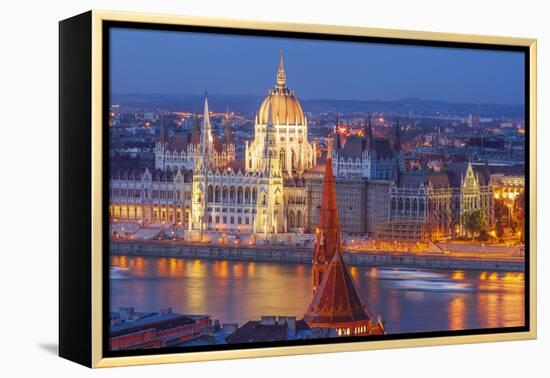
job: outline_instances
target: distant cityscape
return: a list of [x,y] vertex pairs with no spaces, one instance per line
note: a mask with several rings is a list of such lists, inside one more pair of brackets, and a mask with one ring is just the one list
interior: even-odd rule
[[288,85],[282,52],[272,87],[263,99],[252,96],[217,96],[213,94],[180,96],[156,95],[113,95],[109,110],[110,152],[110,196],[111,280],[128,278],[130,266],[120,263],[119,256],[141,256],[192,259],[219,259],[311,264],[311,296],[301,314],[263,314],[241,325],[230,319],[213,319],[212,314],[179,314],[170,307],[138,309],[131,303],[111,310],[111,350],[115,350],[355,336],[382,335],[393,331],[384,322],[385,314],[373,313],[368,297],[356,284],[350,266],[425,268],[507,273],[524,271],[525,205],[525,123],[523,106],[490,104],[461,104],[415,99],[392,101],[300,100]]

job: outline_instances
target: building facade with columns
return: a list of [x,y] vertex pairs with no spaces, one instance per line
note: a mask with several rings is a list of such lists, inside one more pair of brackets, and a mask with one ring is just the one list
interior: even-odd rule
[[307,122],[300,105],[293,92],[286,87],[286,76],[281,55],[277,78],[277,84],[264,99],[255,118],[255,133],[253,143],[245,145],[245,170],[235,169],[229,164],[225,167],[215,163],[213,156],[214,149],[212,131],[206,98],[200,142],[195,160],[192,184],[192,201],[189,225],[189,237],[200,241],[206,232],[219,231],[248,232],[264,238],[276,234],[283,234],[301,231],[305,222],[307,212],[306,203],[306,189],[301,180],[304,171],[315,166],[315,144],[307,142]]
[[[272,152],[277,154],[277,158],[280,164],[280,168],[283,174],[288,177],[299,176],[307,170],[316,166],[316,144],[308,141],[308,132],[307,119],[298,100],[293,91],[286,86],[286,75],[281,54],[277,78],[277,85],[269,90],[268,94],[262,102],[256,116],[254,129],[255,135],[254,139],[250,144],[246,142],[245,150],[246,172],[261,172],[264,167],[264,153],[266,140],[272,143],[269,147]],[[268,138],[265,133],[273,134]]]

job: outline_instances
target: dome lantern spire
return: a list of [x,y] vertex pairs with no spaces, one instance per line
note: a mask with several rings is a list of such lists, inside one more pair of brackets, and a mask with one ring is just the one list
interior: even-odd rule
[[286,85],[286,74],[284,69],[283,60],[283,52],[281,48],[280,53],[280,59],[279,68],[277,74],[277,83],[278,87],[285,87]]

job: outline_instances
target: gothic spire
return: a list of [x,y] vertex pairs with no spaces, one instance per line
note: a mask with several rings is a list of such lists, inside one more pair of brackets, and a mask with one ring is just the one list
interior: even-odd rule
[[332,163],[332,139],[329,134],[328,156],[325,165],[325,169],[322,199],[315,246],[314,259],[319,259],[319,261],[329,262],[334,254],[340,251],[340,235],[336,199],[336,194]]
[[366,144],[366,148],[370,150],[374,144],[371,120],[371,116],[372,115],[368,114],[366,123],[365,124],[365,129],[364,131]]
[[335,127],[336,147],[336,151],[340,151],[342,147],[341,140],[339,132],[339,123],[340,125],[339,119],[339,115],[337,112],[336,116]]
[[200,159],[197,168],[202,168],[206,170],[210,167],[210,158],[212,150],[212,145],[213,141],[211,125],[209,114],[209,111],[207,94],[205,92],[205,97],[202,130],[200,144]]
[[159,139],[160,139],[160,142],[163,147],[166,145],[167,141],[166,121],[166,113],[164,112],[162,116],[162,121]]
[[[335,183],[332,168],[332,140],[329,134],[328,153],[326,163],[319,223],[316,234],[313,261],[313,298],[304,317],[307,324],[313,328],[322,328],[339,329],[339,335],[363,335],[384,334],[384,328],[381,321],[373,322],[373,318],[362,299],[360,292],[343,259],[336,203]],[[342,327],[346,333],[342,334]]]
[[269,133],[270,129],[272,126],[272,107],[271,98],[269,99],[268,110],[268,115],[267,122],[265,130],[264,153],[264,159],[265,163],[264,172],[267,176],[269,176],[271,169],[271,157],[269,147]]
[[401,143],[400,132],[399,119],[396,120],[395,131],[394,143],[393,147],[394,151],[399,152],[401,149]]
[[281,48],[280,53],[280,59],[279,66],[277,74],[277,83],[278,87],[285,87],[286,83],[286,74],[284,69],[283,60],[283,52]]

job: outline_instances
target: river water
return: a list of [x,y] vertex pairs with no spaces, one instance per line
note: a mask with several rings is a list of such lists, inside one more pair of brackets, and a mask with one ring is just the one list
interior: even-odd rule
[[[171,306],[175,312],[190,314],[208,314],[222,322],[238,322],[240,326],[249,320],[257,320],[263,315],[282,315],[302,317],[311,299],[311,266],[306,264],[167,258],[151,258],[128,256],[111,256],[111,265],[129,269],[119,269],[111,273],[111,310],[116,310],[120,307],[132,306],[138,311],[154,311]],[[365,302],[373,314],[381,314],[387,333],[401,333],[519,326],[524,325],[524,273],[510,272],[484,272],[395,268],[350,267],[350,272],[357,283]]]

